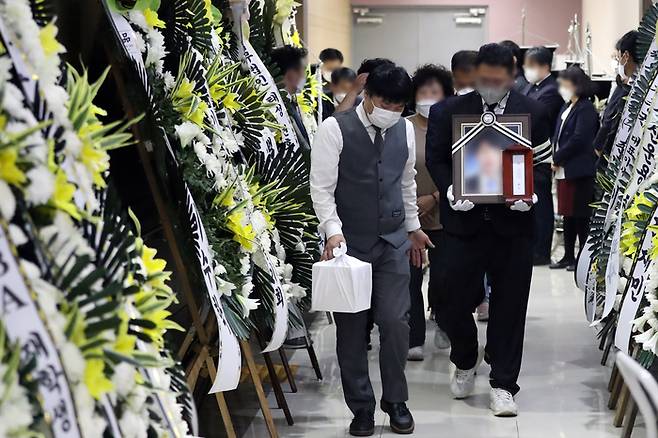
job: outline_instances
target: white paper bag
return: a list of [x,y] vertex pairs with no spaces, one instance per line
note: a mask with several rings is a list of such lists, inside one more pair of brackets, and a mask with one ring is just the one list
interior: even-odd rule
[[369,309],[371,305],[372,283],[372,271],[370,263],[364,262],[348,255],[346,244],[342,244],[333,250],[334,258],[331,260],[318,262],[313,265],[312,280],[312,310],[319,311],[354,313]]

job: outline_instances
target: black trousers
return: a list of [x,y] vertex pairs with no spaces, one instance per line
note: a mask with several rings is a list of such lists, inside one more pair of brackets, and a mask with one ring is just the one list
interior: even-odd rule
[[[411,273],[409,288],[411,306],[409,323],[410,327],[409,346],[411,348],[424,345],[426,337],[425,305],[422,293],[423,277],[423,270],[410,265]],[[436,248],[428,248],[429,270],[428,301],[432,307],[438,298],[438,290],[440,271],[442,267],[440,258],[441,254],[440,250],[442,231],[438,230],[424,230]]]
[[[404,371],[408,352],[409,328],[409,275],[408,242],[398,249],[381,239],[367,254],[360,253],[350,247],[347,254],[372,264],[372,295],[371,310],[374,322],[379,328],[380,340],[379,363],[383,390],[382,399],[390,403],[405,402],[408,398],[408,389]],[[337,339],[337,357],[340,368],[342,385],[346,403],[354,414],[363,410],[374,412],[376,401],[369,377],[366,333],[369,310],[356,313],[334,313]]]
[[583,248],[587,239],[589,228],[589,217],[582,217],[564,216],[564,245],[565,249],[564,256],[565,260],[575,260],[575,247],[576,239],[578,239],[579,247]]
[[534,257],[549,259],[551,254],[554,226],[554,208],[552,192],[552,171],[550,165],[545,162],[534,167],[534,189],[538,199],[538,203],[534,206],[535,212],[535,230]]
[[496,234],[487,222],[474,236],[458,236],[445,232],[443,243],[445,251],[452,256],[445,259],[445,276],[440,286],[439,301],[437,310],[442,328],[446,331],[451,343],[451,361],[460,369],[472,369],[477,362],[478,348],[477,327],[472,314],[474,309],[483,300],[483,279],[486,272],[491,285],[489,316],[487,331],[486,357],[491,366],[490,382],[492,387],[505,389],[514,394],[520,390],[517,381],[521,366],[526,316],[532,273],[532,237],[520,236],[507,237]]

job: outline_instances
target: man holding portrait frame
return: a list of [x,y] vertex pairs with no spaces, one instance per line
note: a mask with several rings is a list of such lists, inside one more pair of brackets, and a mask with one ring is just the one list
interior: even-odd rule
[[[521,365],[526,315],[533,265],[534,195],[507,199],[501,189],[505,179],[494,170],[502,171],[505,154],[502,150],[513,145],[520,154],[526,149],[533,156],[535,164],[550,160],[550,128],[546,114],[538,103],[513,90],[514,76],[514,57],[508,49],[498,44],[488,44],[480,48],[477,59],[477,91],[434,105],[430,114],[427,138],[427,167],[441,193],[440,207],[445,237],[441,250],[452,255],[445,258],[443,285],[437,304],[438,318],[451,341],[452,349],[450,358],[454,366],[450,385],[455,398],[462,399],[470,396],[474,389],[475,374],[484,353],[478,348],[477,327],[472,314],[474,309],[482,300],[484,273],[489,277],[491,288],[486,354],[485,358],[491,366],[491,409],[496,416],[516,416],[519,411],[513,396],[520,390],[517,382]],[[512,175],[521,178],[520,168],[513,163],[525,163],[511,156]],[[470,116],[472,133],[456,119]],[[463,174],[457,176],[456,167]],[[513,132],[515,122],[519,127]]]

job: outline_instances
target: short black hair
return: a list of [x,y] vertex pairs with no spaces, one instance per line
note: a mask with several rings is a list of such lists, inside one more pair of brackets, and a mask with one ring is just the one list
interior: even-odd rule
[[272,60],[277,66],[282,74],[285,75],[290,69],[298,69],[303,67],[303,60],[307,55],[307,49],[296,47],[289,45],[284,46],[273,49],[271,55]]
[[331,75],[331,84],[337,85],[340,81],[345,80],[355,81],[357,76],[355,72],[351,69],[347,67],[343,67],[333,71]]
[[553,52],[549,49],[543,46],[538,46],[529,49],[525,56],[526,59],[530,59],[535,62],[543,66],[547,66],[551,67],[553,62]]
[[481,46],[479,50],[476,61],[476,67],[485,64],[491,66],[503,67],[507,69],[510,74],[513,74],[515,65],[512,51],[500,44],[496,43],[491,43]]
[[412,82],[407,72],[404,68],[397,66],[381,65],[369,73],[366,83],[365,90],[369,96],[381,96],[386,102],[393,103],[406,103],[410,101],[412,86]]
[[574,65],[562,71],[559,76],[561,79],[566,80],[574,84],[575,88],[575,93],[578,97],[587,98],[591,98],[594,94],[594,87],[592,81],[580,66]]
[[500,42],[500,45],[506,48],[512,52],[512,54],[516,59],[516,66],[520,73],[523,71],[524,57],[523,52],[519,45],[515,42],[511,40],[505,40]]
[[457,51],[452,57],[451,62],[451,68],[452,72],[463,70],[468,70],[476,66],[476,62],[478,51],[468,50]]
[[425,85],[434,81],[438,82],[442,87],[445,97],[453,96],[454,92],[453,81],[451,73],[442,66],[440,66],[433,64],[427,64],[420,67],[416,70],[412,79],[412,86],[411,107],[414,108],[416,103],[416,95],[419,89]]
[[357,74],[370,73],[376,69],[377,67],[386,65],[387,66],[394,67],[395,63],[389,59],[383,58],[374,58],[370,59],[365,59],[361,64],[357,71]]
[[333,48],[326,48],[321,51],[319,55],[319,59],[323,62],[325,62],[333,60],[337,60],[343,63],[344,57],[341,51],[337,49]]
[[623,54],[625,52],[629,52],[633,60],[636,64],[640,64],[641,60],[638,55],[637,50],[637,41],[639,36],[639,32],[635,30],[632,30],[623,35],[617,42],[615,48],[617,50]]

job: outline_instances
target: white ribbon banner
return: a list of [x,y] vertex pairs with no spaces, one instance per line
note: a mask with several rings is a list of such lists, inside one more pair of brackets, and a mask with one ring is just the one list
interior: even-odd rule
[[21,345],[22,360],[26,361],[36,356],[36,366],[32,377],[37,381],[44,411],[51,419],[51,428],[56,438],[80,438],[80,434],[75,407],[71,391],[59,353],[43,320],[20,271],[7,237],[4,227],[0,225],[0,317],[4,322],[9,338]]
[[[271,75],[249,42],[244,40],[245,53],[245,57],[252,73],[255,77],[258,85],[268,91],[264,100],[274,106],[270,110],[277,120],[277,123],[283,127],[282,132],[283,141],[288,148],[292,147],[294,151],[300,147],[291,121],[282,98],[276,85]],[[275,151],[268,151],[273,153]]]
[[279,349],[285,340],[288,332],[288,303],[277,273],[276,268],[271,259],[272,255],[265,251],[262,245],[260,248],[264,256],[268,270],[273,280],[273,284],[275,303],[275,321],[273,333],[269,343],[263,350],[263,353],[275,351]]
[[225,318],[221,302],[221,298],[216,284],[210,251],[205,229],[188,186],[185,183],[186,197],[186,206],[191,225],[191,229],[195,247],[195,251],[200,265],[211,304],[216,316],[219,328],[219,348],[217,376],[209,393],[232,390],[236,388],[239,382],[241,363],[241,358],[239,344],[237,338],[230,328]]
[[[635,257],[628,283],[626,287],[618,321],[615,337],[615,346],[625,353],[630,353],[629,347],[632,329],[632,322],[636,317],[641,302],[645,292],[645,283],[647,279],[648,269],[651,263],[650,255],[650,251],[653,245],[653,238],[654,234],[651,230],[647,229],[644,235]],[[654,225],[658,224],[658,208],[653,213],[652,218],[647,225]]]

